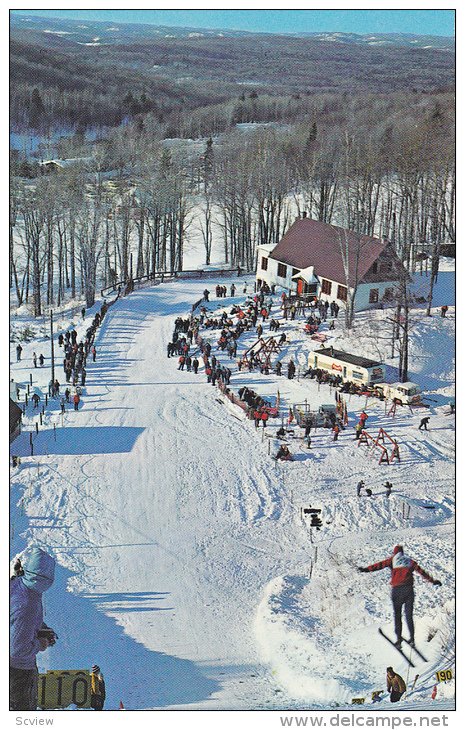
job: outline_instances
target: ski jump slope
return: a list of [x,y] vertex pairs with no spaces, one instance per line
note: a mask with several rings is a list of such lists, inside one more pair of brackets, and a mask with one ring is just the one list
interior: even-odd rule
[[[453,616],[454,574],[453,418],[444,404],[452,391],[453,320],[422,319],[412,343],[412,351],[428,349],[429,357],[418,360],[416,376],[434,397],[429,434],[417,431],[420,414],[401,409],[392,423],[380,402],[367,405],[371,433],[382,425],[399,439],[402,460],[399,465],[379,466],[365,447],[357,448],[349,428],[335,445],[321,429],[308,452],[299,440],[289,440],[294,462],[276,465],[271,457],[277,441],[266,438],[200,374],[177,371],[177,360],[165,357],[176,316],[186,316],[206,284],[183,281],[134,292],[111,308],[97,336],[97,363],[90,364],[80,412],[67,411],[64,428],[56,411],[45,419],[48,426],[35,440],[35,457],[28,456],[29,433],[23,432],[11,449],[24,457],[12,476],[12,516],[13,548],[17,553],[32,541],[49,549],[58,558],[57,583],[46,596],[46,620],[61,637],[54,648],[40,656],[41,668],[79,668],[99,663],[107,680],[107,708],[114,709],[122,699],[127,709],[291,709],[347,707],[353,699],[385,687],[385,667],[392,664],[411,683],[417,671],[421,677],[405,705],[412,709],[435,709],[430,697],[437,669],[455,668]],[[398,541],[427,570],[444,582],[441,589],[416,578],[417,642],[430,661],[409,671],[402,659],[377,633],[378,625],[393,632],[387,571],[360,575],[355,568],[385,558]],[[290,402],[334,402],[327,385],[236,372],[230,384],[236,391],[242,382],[274,399],[279,385],[284,411]],[[289,335],[288,350],[304,368],[308,344],[300,320],[282,325]],[[299,515],[301,506],[322,507],[323,529],[312,534]],[[23,362],[11,366],[16,381],[28,379],[31,350],[46,346],[34,343],[24,348]],[[356,499],[355,486],[361,477],[374,490],[373,498]],[[452,685],[439,685],[440,707],[453,707]],[[348,403],[350,426],[366,402],[354,396]],[[351,350],[369,355],[371,345],[358,331]],[[45,369],[34,371],[35,382],[45,385],[50,376],[47,360]],[[382,485],[387,477],[395,484],[391,497],[386,499]],[[231,305],[231,299],[213,301],[212,308]],[[336,328],[334,343],[348,345]],[[372,708],[389,709],[387,699]],[[409,520],[402,517],[409,504]]]

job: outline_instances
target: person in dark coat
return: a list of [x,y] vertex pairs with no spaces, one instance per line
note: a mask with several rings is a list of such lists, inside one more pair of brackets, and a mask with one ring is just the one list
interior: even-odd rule
[[39,363],[42,368],[44,364],[44,358],[43,354],[40,354],[39,357]]
[[420,420],[419,430],[425,429],[424,430],[428,431],[428,424],[430,420],[430,417],[425,417]]
[[275,460],[292,460],[292,456],[287,445],[283,444],[282,444],[279,449],[275,457]]
[[441,581],[434,579],[413,560],[404,554],[403,546],[396,545],[391,556],[380,562],[364,567],[359,567],[358,571],[364,573],[377,571],[388,567],[391,572],[391,584],[392,590],[391,595],[394,612],[395,633],[397,638],[395,644],[400,649],[403,640],[402,633],[402,607],[404,607],[405,616],[410,635],[408,642],[413,646],[415,641],[414,634],[413,608],[414,604],[414,572],[416,572],[433,585],[442,586]]
[[192,365],[194,373],[195,374],[199,373],[198,372],[199,365],[199,361],[196,356],[192,361]]
[[293,379],[295,375],[295,371],[296,369],[294,361],[291,359],[288,364],[288,379]]
[[17,360],[17,362],[21,361],[21,357],[22,349],[23,349],[20,343],[19,342],[16,348]]

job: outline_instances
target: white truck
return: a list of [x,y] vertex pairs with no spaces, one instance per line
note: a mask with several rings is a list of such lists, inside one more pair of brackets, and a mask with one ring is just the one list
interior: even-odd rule
[[412,382],[408,382],[402,383],[399,382],[395,383],[379,383],[374,386],[375,390],[379,391],[386,398],[400,402],[403,405],[409,405],[416,404],[421,402],[421,390],[419,386]]

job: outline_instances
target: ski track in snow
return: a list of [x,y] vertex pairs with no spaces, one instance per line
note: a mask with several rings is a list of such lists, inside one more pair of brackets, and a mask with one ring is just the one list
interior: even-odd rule
[[[107,677],[109,709],[122,699],[129,709],[167,708],[242,709],[343,706],[354,696],[383,686],[386,661],[406,671],[397,655],[376,633],[378,624],[392,631],[387,571],[360,578],[354,566],[384,558],[397,540],[405,540],[409,551],[428,571],[452,581],[454,559],[453,426],[437,405],[432,410],[432,432],[418,432],[419,414],[402,408],[394,420],[385,415],[383,403],[368,403],[370,433],[382,427],[399,439],[401,463],[382,467],[366,445],[358,447],[350,427],[335,445],[322,430],[314,434],[309,452],[301,439],[289,439],[295,462],[275,465],[268,454],[269,441],[201,375],[177,371],[177,358],[165,358],[176,315],[186,315],[205,283],[184,281],[181,290],[169,284],[135,292],[111,308],[97,336],[97,362],[89,365],[82,410],[66,413],[66,427],[41,431],[37,440],[37,457],[28,457],[26,432],[15,443],[15,453],[23,454],[23,463],[13,476],[13,487],[23,506],[14,521],[17,549],[29,538],[53,550],[60,564],[56,586],[46,597],[47,615],[62,640],[41,658],[44,667],[89,666],[97,660]],[[441,640],[451,650],[453,639],[443,627],[428,644],[424,641],[436,613],[454,597],[446,579],[442,594],[417,586],[416,619],[429,660],[411,700],[425,701],[436,668],[445,668]],[[273,400],[278,386],[285,402],[333,402],[330,388],[303,380],[299,382],[234,372],[231,385],[235,390],[246,381]],[[438,351],[450,350],[450,332],[441,321],[429,320],[418,325],[418,340],[425,351],[438,336]],[[283,349],[305,368],[309,343],[301,334],[302,322],[287,322],[290,340]],[[323,529],[312,537],[300,517],[300,506],[322,506]],[[362,477],[375,489],[373,498],[356,499],[355,484]],[[350,421],[365,407],[365,399],[348,398]],[[387,477],[395,483],[388,499],[381,485]],[[139,678],[128,684],[128,665],[131,661]],[[249,332],[240,340],[240,352],[254,336]],[[434,374],[430,368],[423,376],[440,380],[446,371]],[[435,539],[441,540],[442,560],[433,549]],[[358,675],[350,677],[352,663],[362,666]],[[222,300],[220,310],[232,300]]]

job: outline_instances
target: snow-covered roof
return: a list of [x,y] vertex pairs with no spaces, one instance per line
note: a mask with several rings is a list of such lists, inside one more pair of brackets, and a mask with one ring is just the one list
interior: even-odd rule
[[301,270],[297,273],[292,276],[292,280],[300,278],[304,279],[305,282],[309,284],[313,283],[317,283],[320,281],[315,277],[314,272],[314,268],[312,265]]

